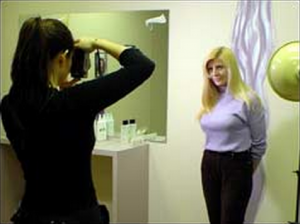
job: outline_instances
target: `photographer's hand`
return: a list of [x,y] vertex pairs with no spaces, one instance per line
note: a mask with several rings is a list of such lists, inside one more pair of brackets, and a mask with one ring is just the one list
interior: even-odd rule
[[82,49],[90,53],[91,52],[97,49],[99,49],[103,50],[112,56],[117,59],[119,59],[120,54],[126,49],[129,47],[104,39],[100,39],[86,38],[81,38],[83,39],[76,40],[75,43],[75,47],[81,48]]
[[61,83],[62,84],[58,87],[61,89],[62,89],[66,88],[71,87],[77,83],[77,82],[81,80],[78,78],[74,78],[70,80],[66,80],[65,82]]
[[75,48],[79,48],[85,51],[90,53],[94,51],[94,50],[98,48],[95,47],[95,38],[80,38],[82,39],[75,40],[74,44]]

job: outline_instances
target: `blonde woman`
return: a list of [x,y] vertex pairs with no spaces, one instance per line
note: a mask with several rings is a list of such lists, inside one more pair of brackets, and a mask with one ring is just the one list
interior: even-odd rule
[[219,47],[212,50],[209,54],[203,65],[204,85],[202,96],[202,106],[199,115],[200,125],[206,136],[205,148],[201,166],[203,190],[208,212],[209,220],[211,224],[243,224],[245,213],[252,190],[252,175],[262,157],[265,153],[266,149],[266,137],[265,112],[260,100],[253,90],[242,81],[235,56],[231,49],[224,47]]

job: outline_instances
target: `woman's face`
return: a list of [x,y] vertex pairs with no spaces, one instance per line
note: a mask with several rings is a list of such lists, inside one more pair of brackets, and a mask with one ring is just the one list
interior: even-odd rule
[[228,79],[228,70],[227,68],[221,59],[212,59],[214,60],[210,60],[207,64],[207,71],[208,77],[213,83],[216,87],[222,87],[227,85]]

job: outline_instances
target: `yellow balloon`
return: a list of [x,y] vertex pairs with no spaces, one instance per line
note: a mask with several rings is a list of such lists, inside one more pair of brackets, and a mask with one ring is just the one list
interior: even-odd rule
[[273,90],[281,97],[287,100],[294,101],[299,101],[299,69],[300,71],[299,62],[299,41],[293,41],[285,44],[275,51],[270,60],[268,65],[267,74],[269,82]]

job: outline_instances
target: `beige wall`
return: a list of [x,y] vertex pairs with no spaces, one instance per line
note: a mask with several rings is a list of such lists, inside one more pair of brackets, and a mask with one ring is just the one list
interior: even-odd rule
[[[208,50],[218,45],[230,45],[233,23],[236,13],[236,1],[212,3],[206,2],[137,2],[133,4],[128,2],[92,2],[18,3],[14,2],[2,4],[3,15],[1,38],[2,43],[1,74],[2,93],[7,91],[7,76],[13,51],[17,33],[16,21],[20,12],[37,13],[96,12],[108,10],[159,9],[170,9],[169,34],[169,62],[168,117],[167,144],[151,144],[150,155],[149,218],[151,223],[160,222],[178,223],[189,222],[204,223],[208,220],[201,187],[200,174],[200,162],[204,140],[204,136],[195,117],[197,111],[200,105],[201,83],[201,64]],[[291,172],[298,168],[299,140],[299,103],[288,102],[277,97],[266,81],[265,85],[268,98],[270,115],[270,123],[268,135],[269,145],[268,151],[263,163],[255,177],[256,180],[260,180],[261,173],[265,174],[262,196],[257,207],[259,208],[255,221],[257,223],[286,223],[294,220],[296,188],[296,175]],[[290,40],[299,40],[299,3],[295,1],[284,2],[272,1],[272,8],[274,23],[275,49]]]

